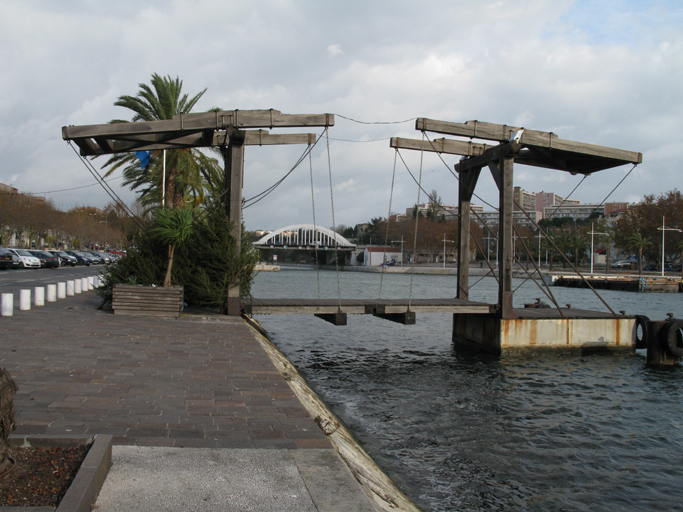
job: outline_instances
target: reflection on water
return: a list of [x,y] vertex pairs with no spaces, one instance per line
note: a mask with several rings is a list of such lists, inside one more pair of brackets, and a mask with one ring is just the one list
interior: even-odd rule
[[[370,454],[414,501],[426,510],[442,511],[459,510],[680,510],[683,491],[676,485],[683,477],[682,399],[683,377],[682,369],[654,370],[646,368],[644,354],[621,356],[502,358],[465,351],[451,345],[451,315],[422,314],[414,326],[404,326],[368,316],[350,316],[348,327],[336,327],[309,315],[278,315],[257,317],[283,351],[354,432]],[[653,319],[663,319],[668,311],[683,319],[683,294],[641,294],[604,291],[603,295],[614,309],[647,314]],[[314,271],[284,271],[258,275],[253,291],[256,297],[317,297]],[[343,272],[341,282],[343,297],[376,297],[378,292],[379,275]],[[414,276],[413,297],[449,297],[454,295],[454,276]],[[588,290],[553,288],[561,304],[572,303],[573,307],[605,310]],[[383,297],[406,297],[409,291],[410,276],[384,275]],[[487,278],[470,292],[472,300],[496,301],[496,281]],[[334,273],[320,272],[322,297],[336,297],[337,289]],[[515,295],[516,306],[542,294],[533,283],[525,283]]]

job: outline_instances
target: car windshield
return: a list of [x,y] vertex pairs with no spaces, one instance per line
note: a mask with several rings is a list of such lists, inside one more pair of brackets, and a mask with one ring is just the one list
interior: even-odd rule
[[29,252],[26,250],[18,249],[17,248],[16,253],[21,256],[26,256],[33,257],[33,255]]

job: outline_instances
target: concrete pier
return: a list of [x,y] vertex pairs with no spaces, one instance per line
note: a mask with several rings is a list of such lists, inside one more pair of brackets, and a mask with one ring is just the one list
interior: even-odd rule
[[453,339],[455,343],[466,344],[495,354],[504,355],[550,352],[559,354],[622,353],[635,353],[635,316],[621,316],[615,317],[609,314],[583,310],[562,308],[562,317],[557,309],[546,309],[526,308],[513,310],[518,317],[514,319],[502,319],[494,314],[485,315],[453,314]]

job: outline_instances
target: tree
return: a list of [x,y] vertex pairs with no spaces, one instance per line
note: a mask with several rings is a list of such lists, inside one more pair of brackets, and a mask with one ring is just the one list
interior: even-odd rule
[[652,245],[650,241],[643,237],[641,233],[637,232],[633,233],[629,239],[630,247],[637,249],[639,254],[638,263],[638,271],[639,275],[642,275],[642,270],[643,250]]
[[[123,184],[140,193],[141,202],[147,206],[161,203],[163,189],[165,191],[165,206],[171,208],[180,208],[189,202],[197,206],[204,198],[204,178],[207,174],[216,173],[218,166],[217,160],[209,157],[197,150],[187,149],[166,150],[166,170],[165,183],[162,182],[163,151],[155,151],[151,154],[149,163],[143,169],[135,153],[116,153],[102,167],[110,167],[105,176],[109,176],[116,170],[123,167]],[[206,91],[206,88],[191,98],[186,94],[182,94],[182,82],[179,78],[163,77],[153,73],[150,86],[143,83],[138,84],[140,89],[136,96],[121,95],[114,105],[126,108],[134,112],[131,122],[168,120],[176,115],[189,113]],[[112,123],[124,123],[129,121],[113,119]]]
[[650,241],[650,245],[644,248],[644,254],[647,259],[657,260],[664,250],[665,255],[672,260],[679,255],[677,247],[679,243],[683,242],[683,234],[673,231],[668,232],[665,240],[670,250],[661,247],[661,232],[657,229],[661,227],[664,216],[668,227],[683,227],[683,196],[680,191],[675,189],[658,195],[646,195],[638,205],[631,207],[615,222],[614,235],[614,244],[621,249],[629,249],[631,245],[630,238],[635,233],[639,233],[646,239]]
[[176,247],[185,243],[191,236],[193,229],[193,213],[191,209],[187,208],[181,209],[157,209],[154,214],[153,220],[153,224],[150,230],[150,235],[161,242],[168,245],[168,261],[166,273],[163,286],[168,288],[171,284],[171,273],[173,261],[173,257]]
[[575,260],[574,262],[578,269],[580,263],[579,258],[579,252],[585,252],[587,243],[585,238],[580,235],[572,235],[569,240],[569,247],[574,250],[575,254]]

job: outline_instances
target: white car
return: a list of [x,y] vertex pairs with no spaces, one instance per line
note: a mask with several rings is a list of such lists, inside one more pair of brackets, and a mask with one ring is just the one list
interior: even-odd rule
[[41,268],[40,259],[34,256],[26,250],[22,249],[7,249],[11,252],[17,256],[20,260],[24,268]]

